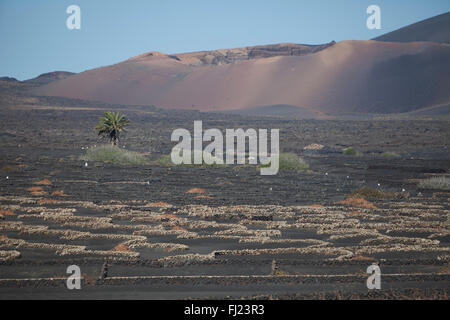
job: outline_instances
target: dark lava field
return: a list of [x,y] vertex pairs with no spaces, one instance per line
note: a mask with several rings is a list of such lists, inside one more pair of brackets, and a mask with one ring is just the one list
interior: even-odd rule
[[[0,110],[0,299],[61,299],[134,299],[254,298],[259,299],[448,299],[450,287],[449,255],[450,251],[450,191],[419,188],[420,180],[435,176],[450,176],[450,121],[446,119],[404,119],[383,117],[366,119],[304,120],[181,111],[164,111],[154,107],[99,106],[53,98],[22,97],[12,102],[4,94]],[[261,176],[257,167],[248,165],[215,167],[162,166],[153,161],[169,153],[175,143],[170,141],[171,132],[177,128],[193,129],[193,120],[203,120],[203,128],[245,128],[280,129],[280,151],[298,154],[309,164],[309,170],[302,172],[283,170],[274,176]],[[121,110],[131,122],[121,139],[120,148],[146,154],[150,163],[142,165],[125,165],[81,160],[87,149],[106,142],[98,138],[94,130],[98,117],[108,110]],[[67,268],[70,264],[79,266],[82,274],[82,290],[70,290],[66,288]],[[381,269],[381,290],[368,290],[366,269],[376,263]],[[343,149],[351,145],[358,155],[343,155]],[[373,191],[373,196],[354,193],[364,189]],[[385,152],[395,153],[396,157],[384,156]]]

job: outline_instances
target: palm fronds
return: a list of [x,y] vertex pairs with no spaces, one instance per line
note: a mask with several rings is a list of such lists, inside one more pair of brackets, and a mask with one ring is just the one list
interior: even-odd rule
[[97,125],[94,129],[98,131],[98,136],[108,137],[115,146],[119,140],[119,135],[121,131],[125,131],[125,126],[129,124],[129,120],[126,119],[124,115],[120,115],[119,112],[115,113],[116,112],[106,112],[103,116],[99,118]]

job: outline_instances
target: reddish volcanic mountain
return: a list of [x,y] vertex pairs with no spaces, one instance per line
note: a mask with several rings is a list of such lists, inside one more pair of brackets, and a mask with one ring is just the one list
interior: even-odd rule
[[152,105],[168,108],[209,110],[262,110],[268,106],[283,106],[300,107],[308,114],[360,112],[383,113],[406,112],[432,106],[450,103],[450,45],[445,43],[423,42],[343,41],[314,46],[294,44],[283,44],[178,54],[151,52],[138,56],[117,64],[83,72],[33,89],[36,94],[100,101],[119,104]]
[[51,82],[64,79],[70,76],[76,74],[71,72],[58,71],[54,71],[54,72],[45,73],[40,75],[37,77],[32,79],[26,80],[24,81],[27,83],[38,85],[42,85],[47,84]]

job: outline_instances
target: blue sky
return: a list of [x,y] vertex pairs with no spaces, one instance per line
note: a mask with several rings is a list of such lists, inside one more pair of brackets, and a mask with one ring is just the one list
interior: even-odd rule
[[[22,80],[34,77],[42,73],[57,70],[79,72],[96,67],[112,64],[148,51],[158,51],[173,53],[286,42],[313,44],[352,39],[366,40],[415,22],[450,11],[450,1],[446,0],[258,0],[108,0],[0,0],[0,76],[11,76]],[[366,7],[375,3],[381,7],[382,30],[369,30],[366,26]],[[81,30],[69,30],[66,26],[67,17],[66,8],[73,3],[81,7]]]

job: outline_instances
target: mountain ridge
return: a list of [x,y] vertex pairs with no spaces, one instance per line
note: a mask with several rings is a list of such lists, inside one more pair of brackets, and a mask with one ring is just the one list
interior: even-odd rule
[[85,71],[32,89],[33,94],[133,105],[154,105],[169,109],[193,109],[201,111],[215,111],[248,109],[264,106],[297,106],[314,114],[337,114],[350,112],[385,113],[407,112],[450,102],[450,74],[450,44],[425,41],[395,42],[368,40],[346,40],[318,45],[310,45],[289,43],[173,54],[157,52],[148,52],[115,64]]
[[443,14],[426,19],[382,35],[373,39],[377,41],[400,42],[408,42],[425,41],[443,43],[450,43],[450,12],[448,12]]

